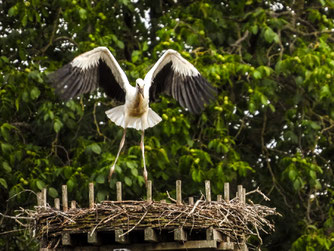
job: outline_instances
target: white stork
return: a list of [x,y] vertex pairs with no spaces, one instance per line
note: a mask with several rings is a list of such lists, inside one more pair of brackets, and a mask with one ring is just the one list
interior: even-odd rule
[[144,130],[154,126],[162,120],[160,116],[153,111],[149,106],[149,102],[155,99],[161,92],[171,96],[178,101],[183,108],[187,108],[192,113],[199,113],[204,109],[204,105],[213,100],[216,92],[214,88],[205,80],[194,66],[186,60],[177,52],[171,49],[167,50],[154,65],[146,75],[144,79],[140,78],[136,80],[136,87],[130,85],[125,73],[107,47],[98,47],[76,57],[69,63],[50,75],[50,79],[57,92],[63,100],[68,100],[81,94],[90,92],[101,86],[107,95],[117,100],[125,102],[125,104],[118,106],[106,111],[107,117],[117,125],[124,128],[123,135],[121,140],[116,158],[110,169],[109,178],[109,182],[113,173],[120,153],[124,145],[127,128],[134,128],[142,131],[140,146],[141,148],[144,168],[143,175],[147,182],[147,173],[145,161],[144,146]]

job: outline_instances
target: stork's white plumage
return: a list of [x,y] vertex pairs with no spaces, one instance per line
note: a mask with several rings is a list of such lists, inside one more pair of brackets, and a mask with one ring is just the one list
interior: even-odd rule
[[121,101],[125,101],[124,105],[118,106],[106,111],[107,117],[117,125],[124,128],[123,135],[116,158],[110,170],[109,181],[113,173],[120,153],[124,145],[127,128],[134,128],[142,131],[140,147],[141,146],[143,160],[145,181],[147,181],[147,173],[145,161],[144,146],[144,130],[159,123],[162,119],[149,106],[149,102],[157,98],[160,93],[164,93],[171,96],[179,102],[182,107],[186,108],[193,113],[199,113],[204,109],[204,105],[214,99],[215,93],[215,89],[205,80],[194,66],[186,60],[177,52],[170,49],[165,52],[146,75],[144,79],[137,79],[135,88],[130,84],[125,74],[107,47],[98,47],[76,57],[69,63],[50,75],[50,79],[57,92],[65,101],[81,94],[90,92],[101,86],[109,97]]

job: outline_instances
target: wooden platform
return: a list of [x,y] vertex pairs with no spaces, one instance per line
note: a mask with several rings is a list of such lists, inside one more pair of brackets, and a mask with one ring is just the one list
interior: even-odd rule
[[[236,250],[244,251],[248,250],[246,243],[246,238],[243,234],[239,234],[236,241],[231,241],[230,236],[224,235],[221,230],[214,227],[203,226],[203,228],[194,228],[189,225],[180,225],[172,224],[164,229],[156,225],[147,226],[143,225],[137,227],[147,215],[143,215],[142,219],[136,224],[122,229],[110,225],[105,228],[97,228],[98,223],[95,227],[78,229],[65,228],[59,232],[49,232],[44,230],[40,236],[40,251],[46,251],[53,250],[57,251],[64,250],[100,251],[107,250],[121,251],[162,250]],[[75,212],[76,208],[76,202],[72,200],[70,208],[68,206],[67,187],[63,184],[62,191],[62,211],[60,208],[60,199],[56,198],[54,202],[54,211],[64,216],[68,212]],[[99,205],[94,203],[94,185],[90,182],[89,189],[89,206],[86,210],[94,213],[94,209],[98,215],[97,207]],[[169,198],[174,206],[183,205],[181,189],[181,181],[176,181],[176,199]],[[46,196],[46,188],[38,196],[38,210],[51,210],[47,203]],[[225,182],[224,192],[224,196],[218,194],[216,203],[223,200],[230,201],[229,184]],[[205,203],[211,204],[211,196],[210,181],[205,181]],[[245,203],[246,192],[244,188],[240,184],[236,195],[239,202]],[[127,201],[122,201],[122,185],[119,181],[116,186],[117,194],[117,201],[121,207]],[[147,188],[147,198],[145,202],[152,206],[152,184],[149,180]],[[199,205],[199,200],[194,203],[194,199],[191,196],[187,205],[194,209]],[[188,206],[187,215],[192,213]],[[115,204],[115,202],[109,201],[105,203]]]

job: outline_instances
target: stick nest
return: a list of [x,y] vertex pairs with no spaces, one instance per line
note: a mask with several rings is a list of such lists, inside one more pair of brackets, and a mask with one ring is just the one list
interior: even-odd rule
[[274,208],[270,208],[266,206],[252,203],[249,199],[249,204],[242,202],[236,197],[230,201],[214,201],[208,202],[202,199],[198,200],[194,205],[185,204],[179,205],[172,203],[137,201],[104,201],[91,208],[81,209],[83,208],[71,209],[65,212],[48,207],[35,207],[35,210],[24,210],[20,215],[26,215],[25,219],[30,219],[29,224],[29,228],[37,239],[48,239],[58,237],[64,232],[77,233],[100,231],[113,231],[116,229],[124,229],[124,235],[129,233],[133,230],[142,230],[149,227],[159,230],[171,230],[181,227],[189,231],[196,230],[204,230],[210,227],[214,228],[219,232],[237,242],[242,238],[253,236],[257,236],[262,244],[260,232],[269,233],[275,230],[273,222],[267,216],[279,215]]

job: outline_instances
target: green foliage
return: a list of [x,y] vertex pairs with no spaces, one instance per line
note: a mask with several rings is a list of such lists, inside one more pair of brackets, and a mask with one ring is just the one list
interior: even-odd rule
[[[164,119],[159,125],[146,131],[145,147],[149,178],[153,180],[156,199],[162,198],[166,190],[173,192],[175,179],[183,179],[184,196],[198,194],[207,178],[211,180],[214,194],[222,193],[224,182],[241,183],[249,190],[259,186],[271,199],[270,206],[277,207],[284,217],[275,219],[278,228],[274,234],[263,238],[265,250],[332,250],[334,245],[333,228],[333,150],[334,96],[333,3],[329,1],[205,1],[102,1],[64,0],[60,1],[20,0],[7,0],[0,5],[0,84],[0,211],[12,215],[18,207],[34,207],[35,192],[47,187],[49,198],[59,197],[61,184],[67,184],[70,198],[87,207],[88,182],[95,182],[97,201],[114,197],[116,179],[123,182],[127,199],[142,197],[145,191],[139,142],[140,133],[129,129],[125,149],[119,159],[113,179],[108,183],[106,178],[117,151],[122,132],[120,128],[107,120],[104,111],[118,104],[102,95],[99,91],[64,103],[56,97],[47,80],[47,75],[68,62],[77,55],[98,46],[107,46],[118,60],[132,82],[146,73],[166,48],[175,49],[196,66],[205,78],[218,89],[217,99],[199,115],[190,114],[169,97],[161,96],[160,101],[150,105]],[[0,247],[9,250],[36,249],[36,244],[27,241],[28,235],[12,233],[0,236]],[[12,220],[0,218],[0,233],[19,228]]]

